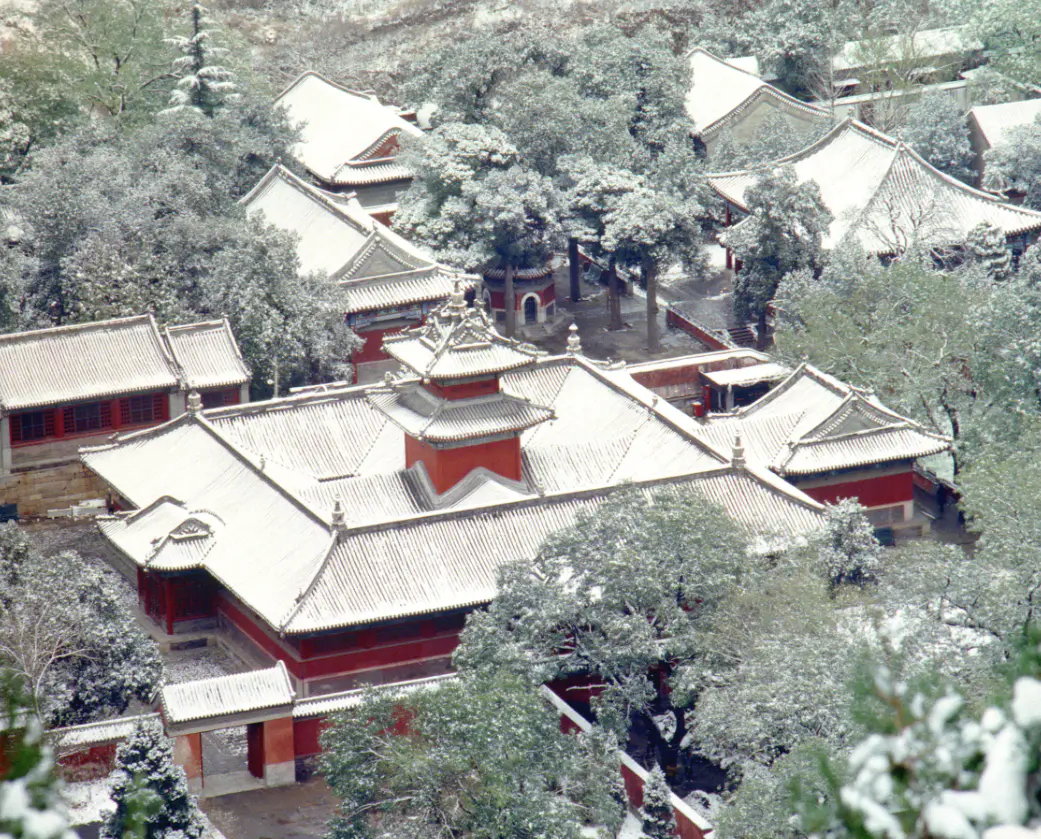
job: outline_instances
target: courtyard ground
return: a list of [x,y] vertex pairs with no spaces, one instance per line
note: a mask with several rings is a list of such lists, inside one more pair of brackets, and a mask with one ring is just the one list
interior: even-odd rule
[[313,778],[309,781],[290,786],[251,791],[201,800],[200,805],[216,828],[228,839],[318,839],[327,835],[329,822],[334,813],[335,799],[322,778]]

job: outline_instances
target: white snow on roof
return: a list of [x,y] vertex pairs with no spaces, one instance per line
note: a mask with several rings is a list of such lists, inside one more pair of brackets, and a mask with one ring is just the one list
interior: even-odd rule
[[970,111],[970,118],[975,121],[989,148],[994,148],[1005,143],[1009,129],[1035,122],[1041,115],[1041,98],[1016,102],[973,107]]
[[365,312],[443,299],[450,293],[456,280],[462,278],[472,282],[478,279],[441,266],[434,259],[393,231],[373,219],[355,198],[325,191],[307,183],[280,165],[275,165],[241,201],[249,215],[261,215],[267,223],[294,234],[301,275],[322,271],[332,280],[341,282],[345,293],[347,313]]
[[[484,602],[492,596],[496,570],[508,557],[532,557],[546,533],[572,522],[575,514],[630,481],[650,487],[664,481],[707,493],[748,526],[799,534],[819,525],[821,506],[761,467],[731,470],[724,454],[697,439],[697,423],[634,382],[623,370],[610,370],[581,357],[538,358],[529,367],[502,375],[504,394],[550,408],[555,417],[521,434],[524,481],[512,482],[478,469],[442,496],[435,496],[420,465],[404,469],[404,433],[367,403],[365,387],[346,387],[187,415],[147,434],[128,435],[111,446],[86,451],[82,459],[141,511],[100,520],[102,533],[137,564],[160,568],[204,567],[276,630],[303,632]],[[347,528],[334,539],[329,526],[334,499],[342,499]]]
[[140,723],[153,720],[158,721],[160,716],[156,713],[152,713],[72,726],[49,730],[48,734],[57,749],[63,751],[113,743],[126,739]]
[[184,377],[184,382],[188,389],[197,390],[241,385],[250,381],[251,374],[244,361],[227,319],[222,320],[167,327],[164,331],[167,344]]
[[735,117],[752,102],[764,97],[781,110],[806,114],[823,120],[831,120],[826,111],[817,107],[801,102],[768,84],[756,75],[740,67],[733,61],[725,61],[700,48],[695,48],[688,55],[692,71],[692,85],[685,100],[686,110],[694,124],[695,131],[702,136],[720,130],[726,122]]
[[792,372],[790,367],[773,362],[729,369],[712,371],[703,371],[702,375],[711,382],[719,387],[738,386],[746,386],[757,383],[775,381],[786,377]]
[[720,446],[740,435],[750,461],[767,465],[781,475],[813,474],[877,463],[918,458],[949,450],[950,438],[928,430],[915,422],[887,409],[872,397],[808,365],[801,365],[786,380],[760,399],[732,414],[708,416],[703,427],[706,439]]
[[[963,242],[968,231],[984,220],[1002,229],[1009,236],[1041,228],[1041,213],[1009,204],[939,172],[904,144],[853,120],[846,120],[809,147],[774,164],[793,166],[800,182],[814,181],[820,188],[822,200],[835,217],[823,244],[830,249],[848,235],[855,235],[867,253],[878,254],[896,253],[915,239],[934,246]],[[746,209],[745,194],[759,175],[754,169],[707,176],[709,183],[715,191],[740,209]]]
[[150,314],[98,322],[0,335],[0,406],[8,411],[177,388],[217,386],[208,383],[237,384],[249,381],[250,375],[239,354],[235,340],[223,322],[195,324],[172,328],[176,344],[168,344]]
[[295,694],[283,661],[268,669],[228,675],[164,686],[160,691],[160,700],[166,720],[175,725],[206,718],[231,715],[276,708],[292,705]]
[[[387,137],[397,134],[420,136],[421,132],[416,126],[401,118],[394,108],[384,105],[372,94],[360,93],[338,85],[314,72],[306,72],[296,79],[276,100],[275,104],[285,107],[291,122],[303,124],[301,138],[293,150],[294,156],[310,171],[324,182],[337,182],[341,172],[350,162],[361,158]],[[348,171],[343,174],[350,181],[352,172]]]
[[919,66],[924,66],[949,56],[959,56],[983,49],[983,44],[974,34],[970,25],[922,30],[914,33],[883,36],[878,38],[847,42],[833,60],[833,69],[840,74],[879,64],[910,61]]

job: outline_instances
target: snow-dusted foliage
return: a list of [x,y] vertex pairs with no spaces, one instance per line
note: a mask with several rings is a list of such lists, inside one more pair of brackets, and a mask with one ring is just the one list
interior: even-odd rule
[[149,701],[161,679],[162,666],[155,643],[138,627],[111,579],[72,552],[43,557],[13,523],[0,527],[0,664],[6,665],[24,680],[35,710],[49,726],[77,724],[115,716],[125,711],[132,698]]
[[445,262],[472,270],[508,263],[515,268],[543,265],[561,237],[552,182],[522,166],[518,150],[499,129],[450,122],[428,134],[423,141],[406,150],[402,157],[416,174],[412,187],[403,196],[392,224],[404,236],[433,248]]
[[822,240],[833,218],[821,200],[819,187],[813,182],[799,183],[794,169],[789,165],[773,170],[765,170],[749,189],[746,198],[749,216],[727,232],[727,242],[743,265],[734,280],[734,309],[739,318],[765,320],[767,308],[784,274],[801,269],[817,270],[822,259]]
[[901,138],[927,161],[941,171],[967,182],[973,175],[972,165],[973,155],[965,116],[952,97],[942,92],[924,94],[909,110],[906,124],[902,130]]
[[670,798],[671,794],[665,775],[660,766],[655,765],[649,773],[643,791],[643,802],[640,811],[642,832],[647,839],[673,839],[676,834],[676,821]]
[[159,117],[155,123],[128,136],[101,126],[71,136],[34,156],[34,167],[4,193],[25,232],[13,254],[0,261],[2,288],[21,301],[21,325],[79,322],[151,311],[160,321],[177,322],[228,315],[260,392],[278,375],[283,385],[343,376],[343,361],[357,342],[344,326],[339,290],[320,277],[299,277],[293,244],[286,234],[248,222],[237,200],[285,150],[293,135],[268,106],[244,101],[222,107],[211,119],[191,109]]
[[1037,294],[1023,282],[977,282],[968,274],[937,271],[932,264],[907,257],[888,266],[841,247],[832,256],[819,281],[809,281],[797,273],[784,282],[778,293],[779,327],[774,339],[781,355],[794,362],[807,360],[844,381],[883,394],[886,405],[956,439],[955,463],[958,468],[982,448],[996,443],[1014,446],[1024,417],[1037,416],[1041,407],[1036,398],[1039,345],[1033,319],[1039,313]]
[[337,839],[360,839],[377,835],[391,839],[420,839],[542,836],[577,839],[584,822],[605,826],[600,839],[614,836],[625,811],[612,789],[618,770],[609,745],[583,734],[576,737],[561,733],[559,719],[531,682],[501,674],[484,676],[467,675],[436,687],[396,696],[374,690],[359,708],[336,715],[323,735],[322,765],[327,782],[342,803],[330,834]]
[[172,743],[158,722],[149,720],[138,724],[134,731],[118,748],[112,786],[112,796],[116,809],[103,829],[103,835],[111,839],[122,839],[130,831],[144,839],[200,839],[205,827],[195,798],[189,794],[184,770],[174,763]]
[[986,222],[982,222],[969,231],[966,241],[966,247],[970,256],[986,273],[993,281],[1007,281],[1012,275],[1012,255],[1006,244],[1004,232],[999,228]]
[[44,743],[43,730],[38,718],[32,714],[29,702],[21,696],[20,686],[10,672],[0,669],[0,729],[3,733],[3,761],[0,765],[0,836],[4,839],[75,839],[76,834],[70,829],[68,814],[59,797],[53,770],[55,764],[53,751]]
[[[679,688],[685,669],[704,651],[704,634],[719,604],[758,571],[756,563],[747,555],[746,538],[722,510],[690,492],[663,490],[649,497],[637,491],[617,493],[591,514],[582,515],[575,525],[549,538],[536,561],[505,566],[499,574],[499,596],[487,611],[471,615],[454,659],[463,670],[481,672],[516,671],[539,683],[568,676],[587,677],[604,688],[595,701],[602,724],[621,733],[627,728],[632,714],[640,716],[662,766],[675,767],[687,729],[684,711],[693,697]],[[670,717],[670,726],[658,726],[653,717]]]
[[209,116],[231,99],[238,97],[236,86],[231,69],[214,62],[222,55],[226,54],[227,50],[213,43],[212,21],[208,18],[207,10],[196,0],[190,10],[190,29],[187,35],[166,40],[182,55],[174,61],[174,74],[179,79],[171,95],[169,110],[174,111],[189,108]]
[[988,65],[1007,78],[1022,85],[1036,85],[1038,80],[1038,69],[1041,65],[1041,20],[1032,4],[1011,0],[984,0],[968,4],[972,29],[988,46]]
[[794,153],[808,145],[814,138],[803,138],[795,132],[790,121],[783,113],[777,112],[771,114],[759,125],[751,138],[744,142],[740,141],[729,131],[724,131],[722,137],[714,147],[711,156],[711,166],[714,171],[729,171],[762,166]]
[[826,513],[826,526],[818,550],[819,565],[824,576],[833,585],[840,585],[845,583],[862,585],[873,578],[879,569],[882,548],[874,534],[874,529],[864,513],[864,508],[854,499],[844,499],[828,507]]
[[1003,143],[985,153],[985,185],[990,189],[1020,193],[1024,196],[1024,203],[1034,209],[1041,209],[1041,118],[1037,118],[1033,123],[1009,128]]
[[800,802],[805,830],[828,837],[877,837],[881,839],[911,839],[919,837],[941,837],[945,839],[980,839],[997,826],[1019,826],[1041,817],[1041,803],[1037,796],[1039,771],[1037,756],[1041,748],[1041,682],[1038,678],[1038,634],[1033,632],[1026,658],[1030,663],[1027,674],[1018,676],[1010,685],[1010,698],[974,714],[956,688],[933,690],[903,680],[887,667],[877,668],[871,688],[883,717],[876,722],[876,729],[853,749],[846,771],[837,776],[835,792],[823,803],[805,798]]

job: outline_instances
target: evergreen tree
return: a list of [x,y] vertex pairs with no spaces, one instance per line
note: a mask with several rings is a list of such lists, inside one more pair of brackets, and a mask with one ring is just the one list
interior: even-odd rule
[[206,9],[196,0],[190,10],[191,28],[189,36],[167,39],[167,42],[175,46],[183,55],[174,61],[174,73],[179,79],[171,95],[169,110],[173,111],[190,108],[211,117],[218,108],[237,96],[235,92],[237,87],[232,80],[233,74],[228,68],[214,63],[214,59],[228,51],[211,43],[212,33],[208,28],[212,23],[206,16]]
[[901,136],[921,157],[941,171],[964,181],[969,181],[974,175],[972,167],[973,154],[965,115],[950,96],[941,92],[934,92],[922,96],[910,109]]
[[1021,193],[1024,197],[1024,204],[1032,209],[1041,210],[1041,116],[1031,123],[1010,128],[1006,134],[1004,142],[985,153],[985,184],[989,189]]
[[863,507],[854,499],[844,499],[827,507],[825,528],[818,551],[818,560],[826,578],[831,584],[837,586],[845,583],[861,585],[873,578],[879,567],[882,549],[874,534],[874,529],[864,513]]
[[68,815],[58,793],[54,770],[55,763],[52,749],[44,742],[42,726],[30,709],[28,698],[23,695],[20,683],[11,671],[0,668],[0,759],[0,837],[7,839],[75,839],[76,834],[70,829]]
[[1004,231],[985,221],[972,228],[967,234],[966,245],[973,260],[982,267],[988,276],[995,281],[1007,281],[1012,275],[1012,256],[1007,246]]
[[643,802],[640,813],[643,833],[648,839],[675,839],[677,825],[670,799],[672,794],[661,766],[655,765],[648,775],[643,792]]
[[833,217],[823,203],[818,185],[812,181],[799,183],[793,166],[784,166],[778,169],[764,171],[747,191],[746,200],[749,216],[727,232],[727,243],[743,264],[734,281],[734,310],[739,319],[757,318],[761,335],[765,335],[767,309],[784,274],[801,269],[819,270],[823,257],[822,242]]
[[113,839],[123,839],[128,828],[140,820],[138,814],[143,790],[150,790],[161,802],[161,807],[152,809],[144,820],[143,839],[200,839],[204,826],[195,798],[189,794],[184,770],[173,762],[173,747],[158,722],[148,721],[138,724],[132,733],[118,748],[111,797],[117,806],[104,829],[104,835]]

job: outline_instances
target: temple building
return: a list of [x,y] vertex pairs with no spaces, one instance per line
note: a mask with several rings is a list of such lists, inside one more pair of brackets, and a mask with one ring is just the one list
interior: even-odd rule
[[726,136],[738,144],[748,143],[768,118],[779,115],[785,119],[795,135],[809,142],[830,126],[832,117],[826,109],[803,102],[769,84],[739,63],[740,59],[725,61],[699,47],[687,54],[692,71],[692,84],[685,101],[686,110],[694,125],[693,134],[704,146],[710,159],[714,147]]
[[402,136],[422,136],[414,121],[414,114],[381,103],[374,94],[355,91],[337,84],[310,70],[298,77],[276,99],[274,105],[284,107],[291,122],[302,126],[300,139],[293,149],[293,155],[319,184],[330,191],[355,193],[360,203],[378,220],[388,223],[396,208],[398,197],[411,184],[412,172],[395,161]]
[[[915,511],[915,485],[925,485],[929,478],[916,470],[916,460],[949,450],[952,440],[882,406],[874,395],[846,384],[804,363],[763,397],[731,413],[708,413],[703,421],[704,439],[716,446],[740,434],[749,458],[759,462],[821,503],[834,503],[845,498],[856,498],[867,510],[868,518],[877,526],[905,532],[928,530],[929,522]],[[743,370],[750,374],[754,367]]]
[[[555,321],[557,312],[555,279],[552,266],[548,264],[542,267],[516,269],[514,276],[514,303],[516,314],[516,323],[523,333],[533,333],[532,327],[544,325],[549,329]],[[483,272],[484,286],[483,299],[495,322],[502,325],[506,318],[505,269],[495,268]]]
[[262,217],[264,221],[294,235],[301,274],[320,272],[345,290],[345,321],[366,343],[352,358],[360,381],[370,380],[384,371],[388,357],[381,347],[384,337],[419,323],[448,296],[459,279],[476,288],[481,279],[444,266],[369,215],[352,193],[332,193],[307,183],[281,165],[275,165],[241,201],[249,215]]
[[969,111],[968,118],[970,139],[975,155],[975,167],[981,184],[985,176],[985,156],[988,151],[1006,144],[1010,129],[1031,124],[1041,119],[1041,98],[974,107]]
[[77,455],[80,447],[101,441],[118,431],[156,426],[184,412],[188,391],[197,391],[204,406],[217,407],[248,402],[250,375],[226,319],[160,329],[151,315],[146,315],[0,335],[0,503],[18,505],[20,514],[36,515],[89,498],[105,497],[106,487],[82,469]]
[[468,305],[461,288],[422,325],[386,339],[385,348],[403,369],[378,386],[318,386],[286,398],[205,411],[196,399],[188,412],[157,428],[130,433],[82,452],[83,463],[108,484],[123,512],[99,521],[101,531],[123,558],[125,574],[136,579],[142,607],[167,634],[211,630],[256,661],[283,662],[297,697],[319,696],[365,683],[387,683],[446,673],[467,614],[494,599],[496,571],[503,563],[533,558],[544,539],[622,488],[648,492],[666,484],[714,500],[757,535],[759,550],[776,550],[778,533],[795,540],[821,526],[823,506],[727,440],[709,442],[697,421],[634,381],[623,366],[588,360],[573,333],[566,353],[552,356],[498,335],[482,306]]
[[[962,246],[970,229],[985,221],[1003,230],[1012,251],[1021,252],[1036,238],[1041,227],[1041,213],[1004,202],[992,194],[979,191],[937,170],[907,145],[861,123],[849,120],[842,122],[811,146],[774,164],[793,167],[799,182],[815,181],[824,204],[834,217],[823,243],[828,250],[847,238],[857,241],[867,254],[882,256],[896,255],[915,245],[936,248]],[[748,213],[745,196],[760,174],[756,169],[709,175],[708,184],[726,203],[726,220],[728,224]]]

